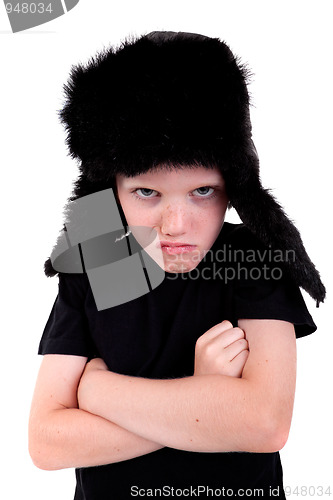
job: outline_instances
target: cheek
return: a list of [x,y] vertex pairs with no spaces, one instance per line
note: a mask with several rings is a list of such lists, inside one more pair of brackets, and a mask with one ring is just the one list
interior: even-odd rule
[[213,220],[214,220],[216,225],[219,226],[219,225],[222,227],[225,217],[228,205],[228,200],[224,197],[220,202],[213,216]]
[[217,204],[206,214],[206,219],[210,222],[208,223],[212,226],[218,227],[216,226],[222,225],[225,217],[227,207],[227,203],[221,201],[221,202]]
[[200,218],[200,222],[197,226],[198,230],[202,232],[205,236],[208,242],[210,241],[214,242],[220,231],[223,225],[227,206],[227,203],[223,203],[216,207],[212,210],[205,214]]
[[130,200],[125,200],[121,203],[124,214],[128,224],[134,226],[151,226],[152,218],[152,212],[148,210],[144,207],[140,207],[140,201],[139,203],[134,200],[128,199]]

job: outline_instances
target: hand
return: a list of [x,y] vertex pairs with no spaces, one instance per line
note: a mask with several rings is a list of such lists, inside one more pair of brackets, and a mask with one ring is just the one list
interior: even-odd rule
[[85,367],[82,377],[86,374],[91,372],[92,371],[100,370],[104,370],[108,371],[108,368],[102,358],[94,358],[88,362]]
[[87,363],[81,377],[77,393],[78,402],[79,408],[84,410],[89,411],[91,403],[91,400],[96,391],[92,375],[99,371],[108,371],[108,368],[104,361],[100,358],[95,358]]
[[199,337],[196,343],[195,354],[195,364],[194,375],[221,374],[240,378],[249,353],[248,344],[243,330],[239,328],[234,328],[232,324],[228,321],[224,321],[216,325]]

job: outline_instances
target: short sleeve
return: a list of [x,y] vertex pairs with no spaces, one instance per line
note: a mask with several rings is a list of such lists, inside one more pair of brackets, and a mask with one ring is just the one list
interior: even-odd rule
[[273,319],[286,321],[294,324],[297,338],[311,334],[317,329],[303,299],[300,289],[290,277],[283,263],[284,255],[280,252],[264,246],[243,224],[237,225],[227,225],[226,225],[222,248],[227,249],[228,263],[232,271],[232,319],[235,324],[240,319]]
[[307,308],[299,288],[292,281],[287,278],[277,280],[255,281],[251,279],[237,283],[234,291],[233,300],[234,318],[239,319],[273,319],[287,321],[294,324],[296,336],[298,338],[311,334],[317,330],[316,326]]
[[85,311],[85,303],[88,287],[87,277],[82,274],[59,274],[58,294],[45,327],[40,343],[38,353],[43,355],[48,354],[62,354],[83,356],[89,358],[93,356],[93,345],[89,332],[89,326]]

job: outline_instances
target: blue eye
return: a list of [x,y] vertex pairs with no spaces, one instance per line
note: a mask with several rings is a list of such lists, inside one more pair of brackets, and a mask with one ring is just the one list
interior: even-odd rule
[[198,188],[193,191],[194,193],[197,192],[198,196],[201,197],[207,197],[211,195],[214,191],[214,188],[208,186],[205,186]]
[[137,188],[135,192],[140,196],[144,198],[152,198],[156,196],[157,191],[151,189],[145,188]]

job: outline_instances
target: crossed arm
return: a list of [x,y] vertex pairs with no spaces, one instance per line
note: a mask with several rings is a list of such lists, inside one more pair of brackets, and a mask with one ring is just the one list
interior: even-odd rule
[[[241,338],[230,342],[239,335],[241,329],[234,329],[226,322],[215,326],[200,338],[196,347],[195,372],[192,377],[168,380],[155,380],[124,376],[107,371],[102,360],[94,360],[88,364],[81,378],[86,362],[85,358],[52,355],[43,361],[32,406],[30,422],[30,453],[37,466],[47,469],[99,465],[128,459],[157,450],[164,446],[194,451],[232,451],[271,452],[282,448],[287,438],[291,420],[295,387],[296,357],[295,336],[293,326],[286,322],[271,320],[241,320],[238,325],[245,333],[249,349],[249,356]],[[227,343],[230,354],[237,347],[238,353],[231,363],[225,363],[225,349],[223,342]],[[61,363],[61,378],[54,369]],[[79,407],[76,396],[78,386]],[[52,379],[55,387],[52,391]]]

